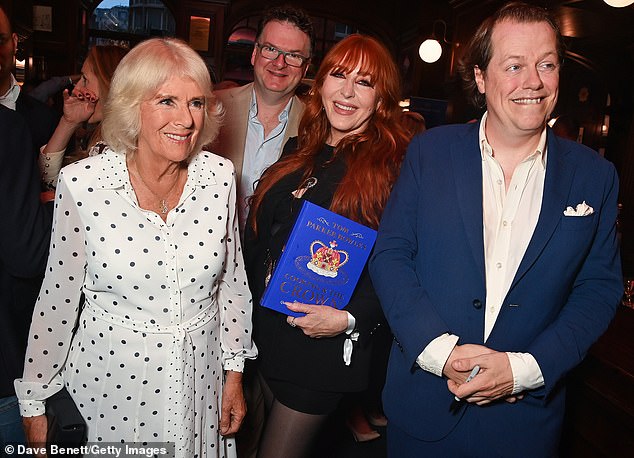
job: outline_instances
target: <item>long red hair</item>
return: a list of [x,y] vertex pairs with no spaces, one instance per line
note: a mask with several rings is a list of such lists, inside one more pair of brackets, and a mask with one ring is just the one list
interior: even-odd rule
[[326,77],[334,72],[350,73],[360,66],[360,73],[368,75],[377,95],[377,106],[366,129],[362,132],[346,136],[335,147],[334,154],[344,158],[347,172],[334,194],[330,210],[373,228],[377,228],[392,186],[397,177],[409,138],[401,123],[401,111],[399,104],[401,94],[400,77],[396,64],[387,48],[377,40],[365,35],[353,34],[334,45],[324,58],[316,75],[314,84],[308,95],[306,106],[298,131],[298,149],[267,169],[260,180],[256,190],[250,201],[251,211],[250,223],[257,233],[256,217],[265,194],[283,177],[298,170],[305,170],[303,180],[311,175],[316,157],[326,143],[331,128],[323,106],[321,91]]

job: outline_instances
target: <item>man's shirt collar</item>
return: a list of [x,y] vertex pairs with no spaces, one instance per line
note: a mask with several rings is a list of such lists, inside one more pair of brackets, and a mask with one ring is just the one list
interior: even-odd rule
[[[487,157],[494,157],[493,150],[486,137],[485,127],[488,113],[489,112],[485,112],[481,120],[479,130],[479,143],[483,162]],[[546,156],[545,152],[546,150],[547,130],[546,125],[544,125],[539,142],[535,151],[523,160],[530,159],[537,155],[540,157],[539,163],[542,169],[545,169],[546,165]]]
[[[249,120],[254,121],[257,117],[258,111],[257,100],[255,92],[253,88],[251,102],[249,112]],[[289,101],[278,117],[278,121],[281,123],[285,122],[288,118],[293,101],[294,97],[291,97]]]
[[17,100],[19,96],[21,89],[12,73],[11,76],[11,84],[8,90],[4,95],[0,95],[0,104],[1,104],[10,109],[15,111],[16,107]]

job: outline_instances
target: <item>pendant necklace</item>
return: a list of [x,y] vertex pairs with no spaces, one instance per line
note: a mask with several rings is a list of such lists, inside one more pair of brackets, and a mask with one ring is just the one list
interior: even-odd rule
[[172,185],[165,195],[162,198],[155,193],[147,184],[139,172],[135,162],[135,168],[134,173],[140,180],[143,185],[158,201],[158,206],[160,213],[164,215],[168,213],[169,209],[168,200],[180,179],[180,173]]

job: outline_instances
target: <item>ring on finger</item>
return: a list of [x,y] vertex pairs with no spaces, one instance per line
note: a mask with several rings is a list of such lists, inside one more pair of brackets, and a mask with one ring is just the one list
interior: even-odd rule
[[296,317],[293,317],[289,323],[291,325],[289,326],[296,327],[296,322],[295,324]]

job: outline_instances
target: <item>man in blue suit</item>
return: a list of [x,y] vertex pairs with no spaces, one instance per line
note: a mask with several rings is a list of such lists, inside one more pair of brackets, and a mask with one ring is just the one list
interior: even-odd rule
[[0,197],[0,213],[2,220],[0,227],[0,450],[4,450],[4,444],[25,442],[21,419],[13,385],[14,379],[22,375],[29,328],[34,305],[47,261],[52,219],[52,204],[43,205],[40,201],[40,177],[35,158],[31,155],[32,139],[27,123],[18,113],[0,105]]
[[556,457],[564,413],[565,375],[583,359],[587,351],[608,326],[623,292],[615,224],[617,209],[618,180],[613,165],[582,145],[556,137],[545,123],[556,105],[563,48],[561,36],[553,18],[544,9],[520,3],[507,4],[480,26],[466,52],[463,74],[476,99],[488,109],[479,123],[435,128],[413,139],[383,217],[369,271],[395,337],[383,398],[388,419],[388,454],[393,457],[448,456],[507,456]]
[[41,180],[36,160],[40,147],[48,141],[56,125],[55,116],[48,107],[23,93],[12,75],[13,61],[19,39],[13,31],[8,17],[0,5],[0,213],[2,220],[0,227],[0,450],[4,450],[4,444],[25,442],[21,418],[12,381],[22,374],[31,317],[46,265],[52,220],[52,204],[43,205],[40,201]]

